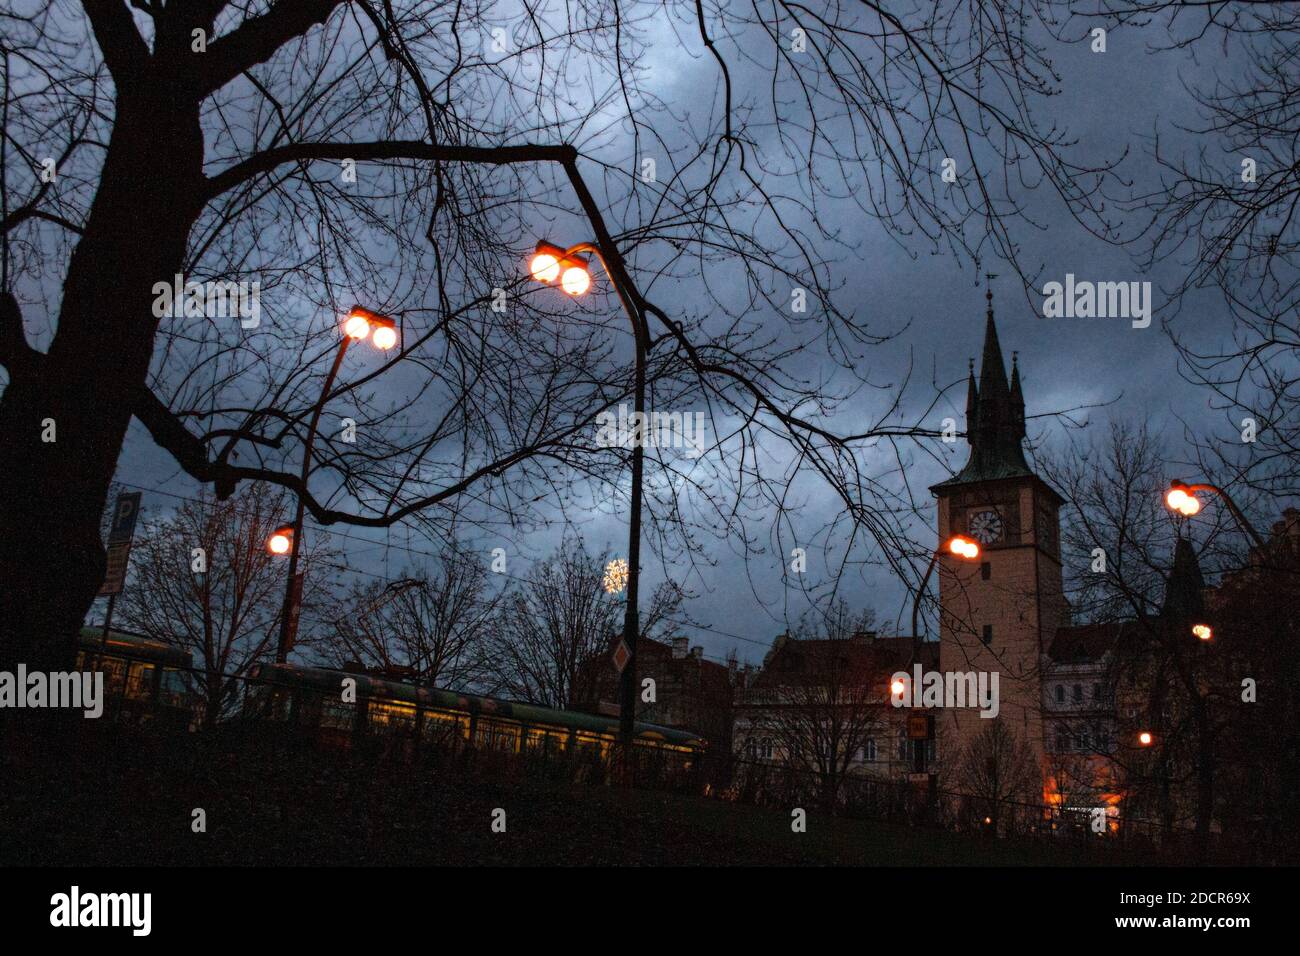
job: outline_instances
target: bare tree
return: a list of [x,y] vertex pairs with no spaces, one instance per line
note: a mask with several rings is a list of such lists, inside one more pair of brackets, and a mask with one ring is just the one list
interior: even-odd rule
[[[622,470],[623,463],[592,440],[592,418],[631,392],[624,320],[603,283],[589,308],[563,308],[553,291],[526,282],[519,264],[540,228],[595,242],[624,290],[649,348],[653,404],[707,409],[714,427],[707,460],[682,469],[661,449],[651,545],[690,549],[692,537],[669,532],[692,514],[698,527],[746,541],[743,504],[782,502],[793,475],[811,468],[843,503],[852,542],[870,542],[903,574],[903,534],[879,464],[858,457],[864,443],[934,436],[919,421],[900,421],[897,389],[851,435],[835,431],[826,416],[867,381],[863,353],[890,333],[836,306],[835,254],[849,252],[821,207],[848,197],[909,248],[1020,258],[1013,227],[1024,209],[1004,169],[1030,167],[1073,215],[1105,231],[1094,188],[1106,172],[1069,161],[1064,131],[1037,126],[1032,109],[1056,92],[1048,56],[1033,40],[1033,9],[1023,2],[925,4],[905,12],[872,2],[814,11],[797,5],[554,3],[503,14],[490,4],[297,0],[270,3],[30,0],[0,13],[3,30],[0,358],[10,377],[0,404],[0,480],[13,500],[61,504],[0,514],[0,563],[10,578],[0,600],[0,662],[61,660],[103,574],[104,552],[95,530],[131,417],[190,475],[226,497],[241,480],[272,481],[301,497],[315,522],[379,527],[410,519],[445,533],[445,519],[472,501],[475,521],[515,528],[536,500],[560,500],[572,481]],[[389,358],[353,357],[324,401],[356,424],[356,442],[328,415],[308,481],[301,478],[304,438],[338,334],[336,317],[356,301],[401,319],[401,345]],[[714,102],[684,124],[647,81],[646,31],[667,28],[713,67]],[[261,282],[257,328],[212,307],[160,308],[159,292],[177,277],[204,283]],[[854,382],[837,393],[801,365],[818,350]],[[943,158],[959,162],[956,185],[938,177]],[[774,441],[794,448],[776,459],[754,453]],[[701,291],[679,302],[672,292],[688,279]]]
[[[534,566],[525,579],[505,597],[496,623],[490,653],[490,678],[494,690],[515,698],[557,708],[568,708],[575,699],[587,699],[592,689],[582,682],[595,679],[596,673],[590,662],[595,656],[607,653],[611,636],[620,630],[623,610],[619,595],[606,590],[605,577],[609,554],[590,555],[579,538],[569,537],[552,557]],[[642,637],[653,636],[667,625],[666,618],[677,610],[681,595],[670,585],[663,585],[652,595],[649,612],[641,617]]]
[[[1033,748],[1004,720],[993,720],[966,746],[956,761],[956,780],[960,793],[975,800],[973,807],[987,814],[992,832],[997,834],[1014,825],[1015,804],[1030,803],[1037,807],[1041,798],[1040,786],[1041,774]],[[1004,824],[1004,810],[1012,811],[1011,824]]]
[[[1253,762],[1254,741],[1247,729],[1259,716],[1243,703],[1241,682],[1251,661],[1267,659],[1286,673],[1295,663],[1276,654],[1281,644],[1265,636],[1287,629],[1280,620],[1264,627],[1246,624],[1239,589],[1246,583],[1256,587],[1264,574],[1276,583],[1293,557],[1285,541],[1264,553],[1252,548],[1225,509],[1207,506],[1191,523],[1174,517],[1162,502],[1170,467],[1161,446],[1147,429],[1116,425],[1083,454],[1071,453],[1049,471],[1068,503],[1063,548],[1078,615],[1089,623],[1122,625],[1108,681],[1115,689],[1119,708],[1135,707],[1135,719],[1119,713],[1120,748],[1108,758],[1118,767],[1126,793],[1126,814],[1157,816],[1168,827],[1194,827],[1200,852],[1207,852],[1215,818],[1225,803],[1221,785],[1225,768]],[[1224,591],[1239,603],[1231,612],[1206,585],[1216,575],[1237,584]],[[1141,730],[1154,734],[1154,750],[1139,750],[1134,739]],[[1205,643],[1191,633],[1195,624],[1212,624],[1213,640]],[[1250,801],[1244,793],[1228,799]]]
[[420,683],[456,690],[467,689],[481,680],[486,641],[499,608],[500,598],[487,592],[487,570],[479,560],[447,550],[440,555],[436,571],[410,571],[400,580],[356,587],[335,609],[334,632],[326,654],[340,664],[352,660],[385,671],[399,671]]
[[[140,532],[131,556],[131,578],[120,599],[117,619],[123,626],[157,641],[192,652],[196,661],[195,681],[203,706],[202,723],[212,727],[240,701],[249,665],[273,655],[286,586],[284,560],[269,553],[265,545],[272,532],[283,524],[289,507],[287,494],[261,485],[252,485],[223,502],[187,501],[168,517],[148,521]],[[304,586],[299,634],[310,637],[318,610],[328,601],[332,584],[323,549],[317,547],[303,556]]]
[[889,668],[876,658],[869,641],[862,640],[874,619],[874,611],[852,612],[844,602],[838,600],[828,610],[810,612],[764,667],[743,700],[753,706],[748,736],[771,736],[777,759],[816,783],[822,803],[829,810],[835,810],[845,781],[869,739],[881,736],[888,725],[884,712]]

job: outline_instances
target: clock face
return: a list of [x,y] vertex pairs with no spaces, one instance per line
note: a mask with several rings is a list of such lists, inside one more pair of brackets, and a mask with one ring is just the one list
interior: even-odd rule
[[1001,540],[1003,533],[1003,521],[996,511],[985,510],[971,513],[968,520],[969,533],[981,544],[989,545]]

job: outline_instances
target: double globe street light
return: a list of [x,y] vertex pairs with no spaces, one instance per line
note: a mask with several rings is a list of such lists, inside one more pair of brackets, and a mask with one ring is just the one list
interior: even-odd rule
[[[649,337],[643,315],[633,305],[623,281],[630,282],[621,267],[612,269],[597,245],[583,242],[567,248],[543,241],[538,243],[529,264],[529,271],[534,280],[547,285],[557,284],[561,290],[572,297],[582,296],[592,285],[587,256],[599,262],[616,293],[632,327],[635,348],[634,415],[636,421],[644,422],[646,382],[646,365]],[[639,435],[632,448],[628,555],[626,561],[626,602],[622,639],[623,647],[615,654],[626,659],[620,677],[620,732],[624,745],[625,759],[630,759],[630,745],[634,735],[636,692],[636,649],[639,626],[638,604],[644,444]],[[625,576],[620,567],[618,578]]]
[[323,408],[350,343],[368,340],[380,351],[386,351],[398,344],[397,324],[392,318],[354,304],[342,323],[343,334],[331,368],[325,380],[320,396],[313,409],[306,437],[300,474],[301,482],[293,524],[278,528],[267,540],[267,549],[271,554],[289,557],[285,598],[281,615],[276,657],[277,663],[285,663],[290,648],[301,595],[301,586],[297,570],[302,541],[308,480],[311,467],[314,442]]

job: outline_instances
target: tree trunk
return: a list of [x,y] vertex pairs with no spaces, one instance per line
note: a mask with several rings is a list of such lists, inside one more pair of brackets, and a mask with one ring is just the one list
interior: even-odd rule
[[162,92],[118,92],[115,122],[96,195],[81,238],[71,256],[65,278],[56,335],[46,355],[31,363],[14,363],[0,406],[0,483],[7,501],[0,513],[0,669],[10,670],[21,661],[31,669],[54,670],[71,667],[77,632],[101,583],[106,562],[99,524],[137,392],[147,380],[158,319],[152,314],[153,285],[183,271],[188,233],[201,208],[202,141],[196,100],[175,92],[171,84],[155,82]]

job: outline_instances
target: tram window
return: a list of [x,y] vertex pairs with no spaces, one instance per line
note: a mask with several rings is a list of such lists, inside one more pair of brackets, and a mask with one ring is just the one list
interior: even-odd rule
[[424,737],[436,740],[450,740],[458,736],[463,737],[468,737],[468,721],[465,716],[436,710],[425,710],[423,714],[422,732]]
[[527,735],[527,746],[529,750],[548,754],[564,752],[567,734],[561,732],[551,731],[541,728],[529,728]]
[[327,697],[322,703],[320,721],[320,727],[327,729],[348,730],[352,729],[354,710],[354,705],[333,697]]
[[505,724],[492,720],[479,719],[476,728],[475,743],[479,748],[506,751],[518,751],[519,737],[520,728],[516,725]]
[[153,664],[141,663],[133,663],[129,667],[125,693],[126,697],[132,700],[147,700],[151,697],[153,676],[155,668]]
[[108,657],[100,657],[99,668],[105,675],[105,687],[109,696],[116,697],[122,694],[126,671],[126,662],[120,659]]
[[159,701],[162,705],[173,706],[184,706],[189,693],[188,673],[172,668],[164,668],[160,684]]
[[414,734],[415,728],[416,708],[412,705],[379,701],[370,701],[369,706],[369,718],[373,729],[401,735]]

